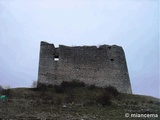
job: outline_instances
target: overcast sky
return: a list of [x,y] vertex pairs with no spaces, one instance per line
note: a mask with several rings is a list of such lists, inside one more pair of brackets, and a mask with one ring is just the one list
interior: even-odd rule
[[160,97],[159,88],[160,84],[159,71],[159,6],[159,0],[0,0],[0,85],[14,87],[28,87],[32,85],[33,80],[37,80],[38,74],[39,53],[40,45],[40,41],[45,41],[53,43],[57,46],[61,44],[72,46],[73,45],[100,45],[105,44],[122,46],[125,52],[133,93],[136,94],[148,95],[156,97]]

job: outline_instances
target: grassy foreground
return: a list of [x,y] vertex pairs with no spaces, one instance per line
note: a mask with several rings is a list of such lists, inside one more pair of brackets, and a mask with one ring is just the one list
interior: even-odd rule
[[[139,117],[137,116],[131,117],[131,114],[147,114],[145,115],[151,114],[155,114],[160,115],[160,100],[156,98],[145,96],[126,94],[119,93],[118,95],[110,95],[110,92],[108,97],[104,99],[101,97],[105,90],[100,88],[77,87],[71,88],[66,88],[62,90],[62,91],[54,87],[49,87],[41,90],[34,88],[19,88],[11,89],[8,93],[8,100],[0,100],[0,119],[6,119],[19,120],[17,119],[26,120],[82,120],[125,120],[129,119],[134,120],[138,119],[139,120],[159,120],[160,118],[155,116],[156,117]],[[102,100],[106,100],[106,104],[103,104]]]

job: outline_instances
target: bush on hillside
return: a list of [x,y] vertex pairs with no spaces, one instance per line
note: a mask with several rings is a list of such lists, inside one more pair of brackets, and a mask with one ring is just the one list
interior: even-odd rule
[[90,90],[92,90],[96,88],[95,84],[90,84],[92,85],[88,85],[87,88]]
[[37,90],[42,91],[46,91],[47,89],[47,85],[43,83],[38,83],[37,86]]
[[104,88],[106,92],[107,90],[108,94],[109,92],[111,96],[112,95],[114,97],[115,97],[120,94],[116,88],[112,86],[109,86]]
[[112,98],[110,94],[111,93],[109,93],[106,91],[104,91],[101,95],[97,96],[96,100],[97,104],[101,104],[103,106],[110,106],[112,104],[111,99]]
[[51,84],[50,84],[46,87],[51,88],[55,87]]
[[64,93],[64,91],[65,91],[63,87],[59,85],[54,85],[55,92],[58,93]]
[[78,80],[75,80],[71,81],[64,81],[60,83],[62,84],[58,85],[54,85],[55,92],[58,93],[64,93],[66,89],[70,88],[68,89],[72,88],[81,87],[85,87],[85,83],[84,82],[76,81]]
[[85,87],[85,83],[80,81],[74,80],[70,81],[64,81],[59,85],[63,88],[72,88],[81,87]]
[[75,93],[72,91],[70,91],[67,95],[65,99],[67,103],[71,103],[74,102],[75,97]]

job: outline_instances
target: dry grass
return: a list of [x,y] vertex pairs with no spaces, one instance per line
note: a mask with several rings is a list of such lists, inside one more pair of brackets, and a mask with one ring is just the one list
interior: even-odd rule
[[0,118],[9,119],[45,119],[70,120],[72,119],[77,120],[82,120],[80,119],[89,120],[94,120],[92,119],[99,120],[118,120],[118,119],[122,120],[126,120],[125,116],[125,113],[144,113],[149,110],[151,113],[158,114],[160,115],[160,106],[159,108],[160,103],[159,99],[154,98],[146,96],[133,95],[127,94],[120,94],[115,97],[113,95],[110,100],[112,104],[109,106],[104,106],[101,104],[97,104],[97,100],[96,102],[97,97],[101,95],[104,91],[104,90],[99,88],[95,88],[91,90],[86,87],[75,87],[71,89],[66,89],[65,92],[59,93],[56,92],[54,87],[50,87],[43,91],[40,91],[36,90],[33,88],[23,88],[11,89],[10,91],[11,97],[7,100],[9,101],[0,102]]

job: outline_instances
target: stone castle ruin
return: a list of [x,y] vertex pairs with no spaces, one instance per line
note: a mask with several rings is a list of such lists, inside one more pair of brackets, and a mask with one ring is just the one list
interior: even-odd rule
[[39,68],[38,75],[38,83],[50,84],[55,85],[59,84],[63,81],[68,81],[77,80],[82,81],[87,84],[94,84],[97,86],[103,87],[111,85],[117,88],[117,90],[123,93],[132,93],[130,81],[127,66],[124,52],[122,47],[114,45],[112,46],[106,45],[102,45],[98,47],[96,46],[78,46],[70,47],[62,45],[61,45],[57,48],[52,44],[47,43],[42,41],[41,43],[40,50]]

